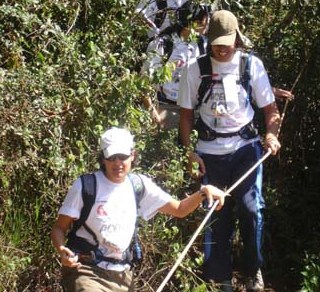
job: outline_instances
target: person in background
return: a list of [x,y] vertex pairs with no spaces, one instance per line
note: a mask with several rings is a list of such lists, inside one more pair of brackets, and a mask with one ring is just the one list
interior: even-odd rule
[[[207,39],[206,35],[209,22],[209,18],[212,13],[212,8],[208,5],[195,3],[194,1],[187,1],[180,7],[176,8],[170,24],[153,36],[147,48],[147,59],[144,63],[141,72],[146,73],[151,76],[158,69],[171,63],[171,74],[172,78],[163,84],[157,84],[156,90],[158,105],[155,105],[150,97],[146,97],[142,100],[146,108],[152,109],[152,115],[153,119],[160,127],[169,129],[178,127],[179,121],[179,106],[176,105],[179,89],[179,82],[182,68],[191,60],[207,52]],[[278,88],[273,88],[274,94],[278,99],[293,99],[293,94],[289,91]],[[245,46],[252,46],[250,40],[242,35]],[[192,31],[196,34],[190,39]]]
[[[223,206],[225,193],[211,185],[203,185],[200,190],[195,192],[186,198],[180,201],[174,198],[158,186],[148,177],[138,174],[143,185],[143,191],[139,202],[136,201],[133,186],[129,176],[135,155],[134,146],[134,138],[128,130],[114,127],[107,130],[101,137],[100,169],[94,173],[96,181],[96,197],[85,223],[72,234],[72,228],[77,222],[82,214],[82,210],[85,206],[82,195],[82,185],[80,177],[73,183],[59,211],[57,220],[53,226],[51,234],[52,242],[60,257],[62,268],[62,281],[65,291],[113,291],[117,292],[126,291],[134,291],[134,282],[127,251],[134,235],[137,215],[147,220],[160,213],[182,218],[195,211],[204,200],[208,200],[211,205],[214,200],[219,200],[218,209]],[[71,240],[70,234],[74,235]]]
[[[231,186],[263,156],[263,149],[260,137],[253,124],[254,108],[251,103],[248,88],[244,88],[240,79],[239,69],[244,37],[239,29],[237,19],[231,11],[222,10],[214,12],[209,24],[208,39],[208,54],[190,62],[184,69],[181,77],[178,101],[180,108],[180,141],[188,150],[187,154],[191,165],[198,165],[197,177],[202,179],[202,182],[213,184],[223,189]],[[263,257],[261,252],[263,227],[263,211],[265,203],[262,193],[262,163],[232,192],[230,199],[226,200],[224,208],[212,214],[210,230],[205,237],[205,260],[203,268],[203,276],[206,281],[213,281],[221,284],[222,291],[233,291],[232,284],[232,236],[235,228],[234,209],[236,207],[241,237],[243,241],[243,272],[246,278],[246,291],[264,291],[264,284],[262,273]],[[272,155],[276,155],[281,146],[277,136],[280,121],[280,117],[275,98],[267,73],[261,60],[252,54],[250,70],[250,85],[252,101],[263,111],[266,129],[264,141],[264,146]],[[198,140],[194,151],[191,142],[191,136],[194,125],[194,114],[196,107],[200,113],[196,125]],[[204,83],[205,76],[201,75],[203,63],[209,65],[208,83]]]
[[[170,80],[156,86],[157,99],[159,104],[156,108],[158,118],[158,122],[162,127],[169,128],[177,128],[179,119],[179,108],[176,104],[179,88],[179,82],[182,68],[193,58],[195,58],[205,53],[206,45],[206,40],[205,33],[207,29],[210,10],[209,6],[197,4],[191,1],[187,1],[179,8],[175,11],[175,18],[176,22],[158,35],[154,40],[150,42],[147,51],[148,57],[143,66],[142,70],[142,74],[147,73],[152,79],[152,74],[164,66],[170,66],[171,74]],[[190,35],[194,32],[193,39]]]
[[287,100],[292,100],[294,99],[294,95],[290,90],[286,90],[281,88],[272,87],[273,92],[276,98],[281,99],[285,99],[283,100],[289,99]]
[[149,38],[150,39],[155,37],[165,29],[171,26],[174,21],[173,16],[175,10],[183,5],[187,0],[141,0],[138,4],[136,8],[136,13],[140,14],[143,18],[149,29],[147,33]]

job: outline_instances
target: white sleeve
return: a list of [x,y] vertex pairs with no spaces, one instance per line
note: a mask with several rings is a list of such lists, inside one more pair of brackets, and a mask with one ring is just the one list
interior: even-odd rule
[[183,69],[180,81],[179,94],[178,98],[177,103],[180,107],[188,109],[194,109],[198,102],[198,92],[199,86],[201,82],[200,74],[200,70],[196,58],[193,58]]
[[142,74],[146,73],[150,76],[153,76],[152,75],[156,69],[162,66],[162,58],[164,54],[164,50],[163,45],[161,41],[161,38],[155,38],[154,40],[149,43],[146,51],[147,53],[147,58],[144,62],[141,71]]
[[141,217],[146,220],[150,219],[157,214],[158,210],[162,207],[167,203],[172,200],[172,197],[158,186],[149,178],[143,175],[141,175],[145,188],[145,192],[140,202],[138,212]]
[[272,89],[267,72],[262,62],[258,57],[252,56],[251,72],[252,78],[252,95],[258,107],[261,108],[266,106],[274,102],[275,101],[275,97],[273,93]]
[[81,180],[79,177],[73,184],[69,190],[60,209],[59,210],[58,214],[65,215],[77,219],[80,217],[81,210],[83,206],[82,193],[82,187]]
[[155,1],[146,0],[142,0],[136,7],[135,11],[137,12],[135,13],[141,13],[145,19],[149,20],[149,21],[153,22],[157,11],[158,11]]
[[168,60],[168,62],[172,62],[181,61],[184,63],[185,63],[188,59],[188,55],[189,51],[188,44],[184,42],[178,41],[177,40],[174,44],[172,52]]
[[139,2],[135,9],[135,12],[138,13],[143,13],[144,10],[146,10],[147,4],[148,3],[144,0],[143,0]]

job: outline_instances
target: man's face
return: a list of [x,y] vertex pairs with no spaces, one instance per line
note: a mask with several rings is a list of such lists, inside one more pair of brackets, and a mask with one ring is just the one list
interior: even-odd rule
[[134,158],[133,154],[129,155],[119,154],[115,154],[108,158],[109,159],[104,159],[104,163],[106,171],[106,175],[109,180],[115,183],[120,183],[124,181],[126,176],[131,169],[131,164]]
[[234,54],[236,48],[235,44],[229,46],[221,45],[212,45],[211,47],[213,58],[220,62],[227,62],[231,60]]

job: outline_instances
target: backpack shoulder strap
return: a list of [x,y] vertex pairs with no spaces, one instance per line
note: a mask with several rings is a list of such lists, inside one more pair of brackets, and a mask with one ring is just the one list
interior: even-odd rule
[[204,40],[204,38],[201,34],[197,39],[197,44],[199,49],[200,55],[206,54],[205,53]]
[[[212,68],[211,63],[210,56],[209,54],[202,54],[204,55],[200,55],[197,59],[198,65],[199,65],[200,73],[202,77],[205,77],[209,75],[211,79],[212,72]],[[210,59],[210,62],[207,61],[209,61]]]
[[171,35],[164,35],[162,38],[163,48],[164,54],[163,58],[164,62],[167,62],[169,59],[173,51],[174,43],[174,42]]
[[197,60],[200,71],[201,82],[198,91],[198,102],[197,107],[199,107],[202,103],[205,95],[209,87],[212,82],[212,69],[210,56],[209,54],[205,54],[198,57]]
[[96,242],[98,242],[96,236],[90,228],[86,225],[86,221],[89,215],[93,205],[96,199],[96,193],[97,181],[96,177],[94,173],[87,173],[89,174],[84,174],[80,176],[82,188],[82,193],[83,207],[81,211],[79,219],[74,222],[71,232],[69,234],[69,238],[71,242],[73,241],[76,236],[76,231],[82,226],[90,233]]
[[241,51],[239,69],[240,82],[244,89],[246,90],[247,94],[247,99],[246,106],[249,101],[252,105],[252,89],[250,84],[251,76],[250,72],[251,68],[252,51],[248,52],[250,53],[242,52]]
[[155,16],[154,22],[157,28],[160,28],[164,21],[166,16],[167,1],[165,0],[156,0],[156,4],[158,9],[158,11]]
[[128,175],[132,185],[134,191],[136,202],[137,209],[139,208],[140,202],[142,198],[145,191],[145,187],[144,184],[140,175],[135,173],[129,173]]
[[82,197],[84,206],[83,206],[79,220],[82,224],[86,221],[88,217],[92,207],[96,199],[96,189],[97,183],[95,174],[91,173],[87,174],[81,175],[82,189]]
[[[141,177],[141,176],[135,173],[129,173],[128,175],[132,185],[134,191],[136,202],[137,212],[137,216],[138,218],[138,210],[140,203],[145,191],[145,186]],[[137,217],[136,220],[135,228],[133,236],[133,241],[131,245],[132,247],[133,256],[132,263],[139,263],[142,259],[142,251],[138,236],[138,219]]]

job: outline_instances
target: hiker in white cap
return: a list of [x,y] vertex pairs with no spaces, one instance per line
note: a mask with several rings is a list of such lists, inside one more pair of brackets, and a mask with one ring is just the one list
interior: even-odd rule
[[[277,137],[280,118],[273,91],[267,73],[261,60],[256,56],[244,53],[241,49],[245,44],[246,39],[239,30],[237,18],[229,11],[221,10],[213,13],[209,24],[208,39],[208,53],[189,63],[181,74],[178,102],[180,109],[180,141],[188,150],[191,146],[191,136],[194,125],[194,112],[197,107],[199,111],[199,117],[196,124],[198,139],[195,150],[188,153],[190,163],[197,163],[199,167],[198,178],[201,178],[203,183],[209,183],[227,189],[231,186],[263,156],[263,149],[261,140],[253,120],[256,106],[264,113],[266,131],[264,139],[264,148],[270,150],[273,155],[277,154],[281,146]],[[232,192],[223,209],[213,213],[210,225],[205,236],[204,248],[205,254],[205,260],[203,268],[203,276],[205,280],[220,283],[222,291],[232,291],[232,241],[235,228],[235,221],[234,214],[238,218],[240,231],[243,242],[243,273],[247,280],[246,285],[247,291],[263,291],[264,285],[261,270],[263,259],[261,251],[263,224],[263,211],[265,203],[262,193],[262,163]]]
[[138,215],[147,221],[159,212],[181,218],[186,216],[198,208],[202,201],[206,199],[212,204],[214,200],[219,200],[218,209],[223,206],[225,193],[211,185],[204,185],[197,191],[181,201],[174,198],[155,184],[151,179],[143,175],[131,173],[131,167],[135,157],[134,144],[134,138],[128,130],[114,127],[107,130],[101,137],[100,169],[90,174],[83,175],[73,183],[58,213],[58,218],[52,229],[51,236],[53,244],[59,254],[62,266],[62,281],[65,291],[114,291],[118,292],[134,291],[134,284],[132,266],[141,256],[137,234],[136,221]]

